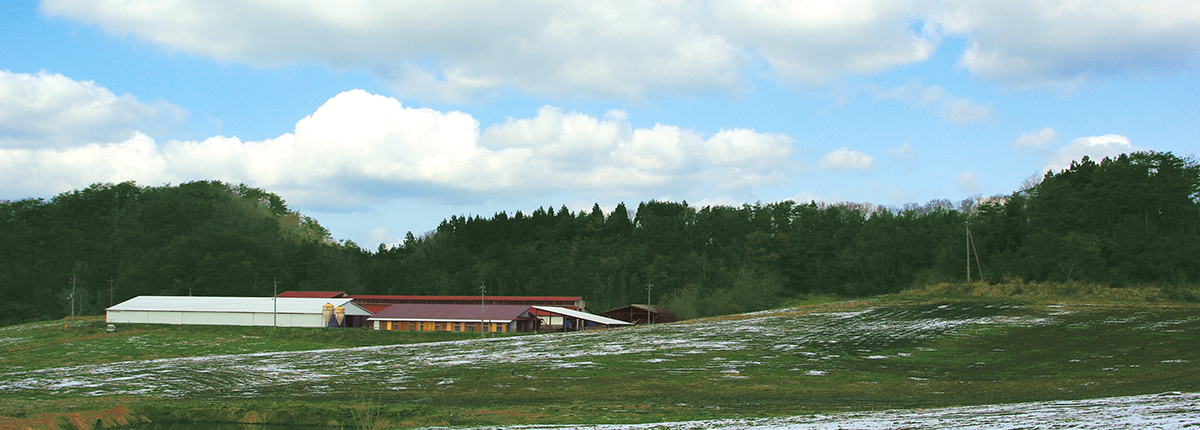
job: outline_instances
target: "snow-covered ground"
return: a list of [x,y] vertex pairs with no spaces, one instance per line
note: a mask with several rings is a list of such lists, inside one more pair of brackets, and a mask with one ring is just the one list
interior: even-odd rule
[[[0,394],[7,396],[96,396],[129,394],[187,398],[248,398],[264,396],[324,396],[356,393],[366,386],[389,390],[452,390],[459,382],[453,374],[460,371],[517,371],[542,378],[620,363],[620,367],[650,374],[675,375],[695,372],[727,378],[744,378],[744,372],[788,372],[817,379],[843,370],[838,363],[850,357],[883,363],[933,351],[924,346],[927,341],[976,329],[1078,324],[1064,320],[1074,311],[1059,306],[945,305],[920,307],[884,306],[841,312],[809,313],[785,310],[682,323],[620,329],[423,344],[291,352],[205,356],[115,363],[0,373]],[[1043,428],[1200,428],[1200,393],[1166,393],[1153,395],[1082,400],[931,409],[856,412],[757,420],[735,420],[582,427],[596,429],[722,429]],[[1116,330],[1147,330],[1167,332],[1195,325],[1197,316],[1175,320],[1147,319],[1137,316],[1094,322]],[[1162,363],[1186,363],[1198,357],[1171,357]],[[17,333],[1,333],[0,338],[20,338]],[[1090,357],[1067,357],[1075,363]]]
[[[785,353],[805,355],[811,365],[801,368],[791,364],[775,370],[818,376],[837,370],[830,364],[847,353],[880,360],[891,358],[872,351],[908,346],[973,327],[996,325],[1022,326],[1057,323],[1053,316],[1033,316],[1001,307],[993,309],[956,309],[950,305],[922,310],[903,308],[880,308],[849,312],[803,314],[785,311],[773,311],[722,319],[610,330],[422,344],[290,352],[203,356],[56,368],[0,374],[0,393],[9,394],[92,396],[130,394],[176,397],[252,397],[269,394],[306,395],[334,394],[366,383],[401,390],[435,385],[421,375],[450,368],[487,369],[519,364],[523,372],[603,366],[604,358],[643,363],[647,372],[722,372],[728,377],[736,377],[739,370],[748,366],[771,369],[776,358]],[[688,358],[700,354],[717,355],[699,366]],[[728,360],[720,357],[722,352],[741,352],[743,360]],[[688,366],[674,366],[675,361],[688,361]],[[748,350],[753,360],[743,359]]]
[[[1152,395],[1117,397],[1071,401],[1040,402],[929,409],[897,410],[810,415],[782,418],[743,420],[720,420],[624,425],[514,426],[503,427],[509,429],[527,429],[635,430],[642,429],[666,430],[735,429],[779,430],[888,429],[1098,429],[1171,429],[1200,428],[1200,394],[1172,392]],[[498,429],[501,427],[481,427],[477,429]]]

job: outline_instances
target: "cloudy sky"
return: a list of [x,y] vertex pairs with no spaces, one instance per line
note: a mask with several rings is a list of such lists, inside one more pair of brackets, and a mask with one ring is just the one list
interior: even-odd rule
[[46,197],[99,182],[133,181],[152,186],[207,179],[247,184],[281,194],[292,208],[317,219],[339,239],[350,239],[367,248],[428,231],[450,215],[483,215],[565,205],[574,211],[663,199],[701,205],[808,200],[896,205],[1012,193],[1030,178],[1086,155],[1096,158],[1143,149],[1193,156],[1200,147],[1200,3],[1193,0],[1122,1],[1108,0],[809,0],[369,1],[267,0],[15,0],[0,10],[0,199]]

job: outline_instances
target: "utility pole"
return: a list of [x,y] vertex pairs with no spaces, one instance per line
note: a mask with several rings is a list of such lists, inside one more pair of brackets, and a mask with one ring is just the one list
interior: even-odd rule
[[74,319],[75,313],[75,306],[76,286],[78,282],[77,278],[74,273],[70,282],[72,286],[72,291],[70,295],[71,317],[68,321],[66,325],[69,326],[69,322]]
[[982,271],[981,262],[979,258],[978,253],[973,240],[973,236],[969,229],[969,219],[966,224],[966,247],[967,257],[966,261],[967,277],[967,282],[971,282],[971,270],[970,266],[971,258],[971,254],[974,253],[976,264],[981,281],[981,283],[984,279]]
[[277,299],[278,294],[277,287],[280,282],[273,276],[273,281],[274,293],[272,298],[273,300],[273,329],[277,328]]
[[484,327],[485,321],[485,313],[484,309],[485,303],[485,286],[482,282],[480,287],[481,293],[481,329],[480,334],[483,339],[485,331]]
[[113,306],[113,286],[114,280],[110,275],[110,279],[108,281],[110,285],[110,307]]
[[973,237],[968,230],[968,234],[970,241],[972,252],[974,253],[975,259],[981,282],[984,282],[984,275],[982,271],[981,262],[976,246],[974,242]]
[[647,322],[652,324],[652,313],[649,307],[652,306],[651,299],[651,290],[653,285],[648,283],[647,286]]

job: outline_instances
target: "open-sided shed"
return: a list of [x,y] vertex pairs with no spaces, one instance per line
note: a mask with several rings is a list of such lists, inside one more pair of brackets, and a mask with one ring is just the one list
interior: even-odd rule
[[546,328],[555,329],[563,328],[570,329],[583,329],[608,328],[631,325],[631,323],[589,313],[571,309],[559,307],[545,306],[532,306],[534,310],[541,311],[540,314]]
[[602,313],[603,316],[624,321],[635,324],[676,322],[678,318],[675,313],[665,308],[650,305],[632,304],[632,305],[610,310]]
[[328,322],[323,314],[323,307],[327,304],[345,309],[345,327],[362,327],[371,313],[354,304],[350,298],[233,297],[157,296],[139,296],[105,309],[107,323],[137,323],[160,324],[264,326],[295,327],[327,327]]

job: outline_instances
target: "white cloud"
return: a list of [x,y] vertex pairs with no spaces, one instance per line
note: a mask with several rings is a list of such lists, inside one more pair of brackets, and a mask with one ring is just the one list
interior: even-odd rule
[[930,107],[941,112],[942,119],[961,125],[965,125],[972,122],[986,119],[996,115],[991,104],[976,104],[967,99],[949,94],[942,86],[934,85],[926,87],[919,83],[913,82],[903,86],[886,89],[879,89],[870,85],[866,89],[878,99],[889,99],[907,101],[920,105]]
[[[960,64],[979,77],[1022,86],[1070,83],[1095,75],[1119,75],[1154,70],[1170,72],[1195,68],[1200,46],[1200,4],[1192,0],[1127,1],[1123,0],[971,0],[948,2],[929,0],[660,0],[598,0],[587,2],[512,1],[504,2],[439,1],[335,2],[307,0],[239,2],[126,0],[118,1],[42,0],[45,14],[93,24],[112,34],[130,35],[173,50],[249,64],[269,66],[318,62],[338,69],[359,67],[375,71],[401,94],[441,100],[479,100],[509,89],[557,97],[593,97],[635,100],[666,93],[715,92],[736,94],[748,88],[746,73],[761,73],[785,83],[820,86],[847,74],[876,73],[930,59],[944,35],[961,35],[971,40]],[[951,121],[969,121],[985,112],[954,109],[946,114]]]
[[1011,145],[1013,149],[1030,148],[1040,150],[1044,149],[1058,141],[1059,134],[1051,128],[1045,128],[1033,133],[1022,133],[1018,139]]
[[62,75],[43,72],[33,75],[0,70],[0,148],[26,148],[59,147],[74,143],[113,142],[132,138],[139,127],[153,126],[161,121],[179,121],[185,113],[181,108],[167,103],[145,104],[129,94],[118,96],[90,81],[76,81]]
[[819,164],[819,168],[827,170],[863,170],[875,167],[874,158],[859,151],[851,150],[844,148],[840,148],[829,153],[822,157]]
[[892,158],[897,159],[902,159],[907,160],[912,158],[913,152],[912,148],[910,143],[906,142],[901,145],[901,146],[887,150],[887,155]]
[[633,129],[623,111],[612,111],[602,119],[545,106],[534,118],[510,120],[481,131],[477,120],[464,113],[402,106],[396,99],[354,90],[338,94],[296,125],[294,132],[255,142],[220,136],[198,141],[171,141],[160,144],[140,132],[127,139],[103,143],[75,142],[67,147],[51,149],[0,148],[0,191],[5,195],[51,194],[97,182],[136,181],[149,184],[206,179],[243,182],[289,196],[290,201],[311,208],[358,208],[377,200],[400,196],[445,202],[457,202],[507,196],[524,197],[584,192],[590,196],[634,196],[649,192],[687,193],[693,190],[739,191],[753,185],[782,181],[793,168],[791,137],[742,129],[724,130],[710,136],[668,125]]
[[1059,149],[1050,155],[1046,169],[1055,172],[1069,168],[1072,161],[1077,161],[1086,156],[1093,160],[1098,161],[1106,157],[1113,157],[1125,153],[1139,151],[1143,149],[1133,145],[1126,136],[1110,134],[1109,135],[1093,136],[1075,139],[1065,146]]
[[824,200],[821,196],[817,194],[812,192],[805,191],[797,194],[793,196],[790,200],[800,204],[806,204],[812,202],[823,202]]
[[979,183],[978,179],[975,173],[971,171],[964,171],[956,178],[955,182],[961,191],[969,193],[976,191],[978,189]]
[[69,148],[23,149],[0,149],[0,194],[17,197],[54,194],[98,182],[115,182],[133,179],[149,179],[171,181],[173,177],[166,172],[167,165],[150,137],[137,132],[133,137],[123,142],[100,144],[92,143]]
[[943,100],[942,113],[942,119],[961,125],[965,125],[972,122],[988,119],[995,115],[995,111],[990,103],[984,104],[976,104],[965,98],[948,97]]
[[269,66],[318,61],[336,68],[363,67],[376,71],[404,94],[458,100],[482,97],[501,88],[514,88],[538,94],[569,97],[581,96],[634,99],[661,92],[738,91],[742,84],[739,77],[744,53],[704,26],[704,5],[685,1],[656,2],[617,0],[585,2],[488,2],[460,1],[329,2],[313,0],[240,2],[126,0],[118,2],[95,2],[83,0],[43,0],[42,9],[51,16],[60,16],[96,25],[113,34],[132,35],[172,49],[230,61]]
[[928,59],[935,50],[935,41],[926,34],[914,34],[909,28],[909,20],[919,15],[921,1],[892,1],[870,0],[826,1],[718,0],[711,3],[712,19],[717,22],[720,33],[750,52],[757,54],[771,66],[771,73],[782,81],[809,85],[822,84],[848,73],[872,73]]
[[381,227],[372,230],[369,234],[370,243],[378,243],[390,247],[398,246],[402,241],[396,237],[392,236],[386,228]]
[[947,33],[966,35],[972,43],[961,59],[961,64],[978,76],[1002,82],[1024,86],[1036,86],[1069,84],[1088,77],[1136,74],[1148,71],[1170,72],[1195,68],[1200,51],[1200,3],[1190,0],[1125,1],[1119,0],[1014,0],[1007,1],[969,0],[946,3],[931,15]]

